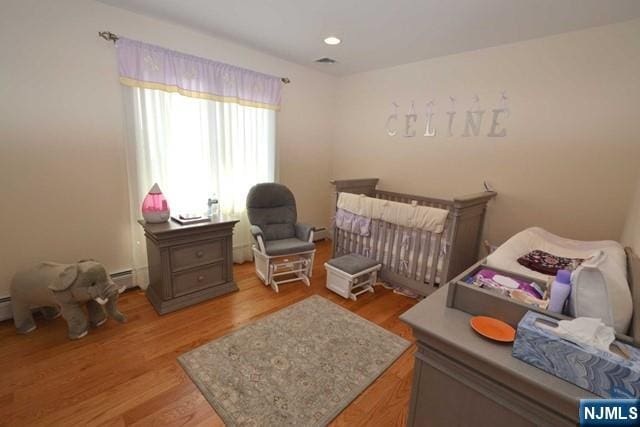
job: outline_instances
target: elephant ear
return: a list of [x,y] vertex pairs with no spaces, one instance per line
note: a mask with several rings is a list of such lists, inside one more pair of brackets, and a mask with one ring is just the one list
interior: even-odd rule
[[69,288],[73,283],[76,279],[78,275],[78,268],[76,264],[71,264],[64,268],[64,270],[50,283],[48,287],[53,291],[63,291]]

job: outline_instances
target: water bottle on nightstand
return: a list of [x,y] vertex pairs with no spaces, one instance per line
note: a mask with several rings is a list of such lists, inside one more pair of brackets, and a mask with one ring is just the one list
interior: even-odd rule
[[219,204],[218,200],[214,194],[211,198],[209,198],[207,202],[208,206],[208,217],[210,218],[214,218],[218,216],[219,214]]

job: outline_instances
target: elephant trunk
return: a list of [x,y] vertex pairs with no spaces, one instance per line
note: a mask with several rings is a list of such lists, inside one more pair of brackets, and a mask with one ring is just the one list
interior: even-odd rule
[[119,290],[115,288],[115,292],[110,293],[107,297],[106,302],[100,301],[97,302],[103,303],[107,313],[109,317],[121,323],[125,323],[127,321],[127,317],[119,311],[118,306],[119,293],[123,292],[124,288]]

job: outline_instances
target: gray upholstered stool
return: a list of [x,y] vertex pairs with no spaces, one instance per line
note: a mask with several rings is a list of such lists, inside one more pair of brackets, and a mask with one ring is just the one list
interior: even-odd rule
[[327,280],[326,285],[329,289],[346,298],[350,298],[356,300],[357,296],[365,292],[374,292],[373,287],[377,280],[377,272],[381,269],[381,265],[378,261],[355,254],[349,254],[327,261],[324,265],[327,271]]

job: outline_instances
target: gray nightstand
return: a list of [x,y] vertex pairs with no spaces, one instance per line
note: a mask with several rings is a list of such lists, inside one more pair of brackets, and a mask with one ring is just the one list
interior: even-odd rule
[[146,295],[158,313],[163,314],[185,307],[231,292],[238,290],[233,278],[232,243],[233,227],[239,220],[222,217],[210,222],[188,225],[181,225],[172,221],[160,224],[150,224],[138,220],[144,229],[146,238],[149,273],[149,285]]

